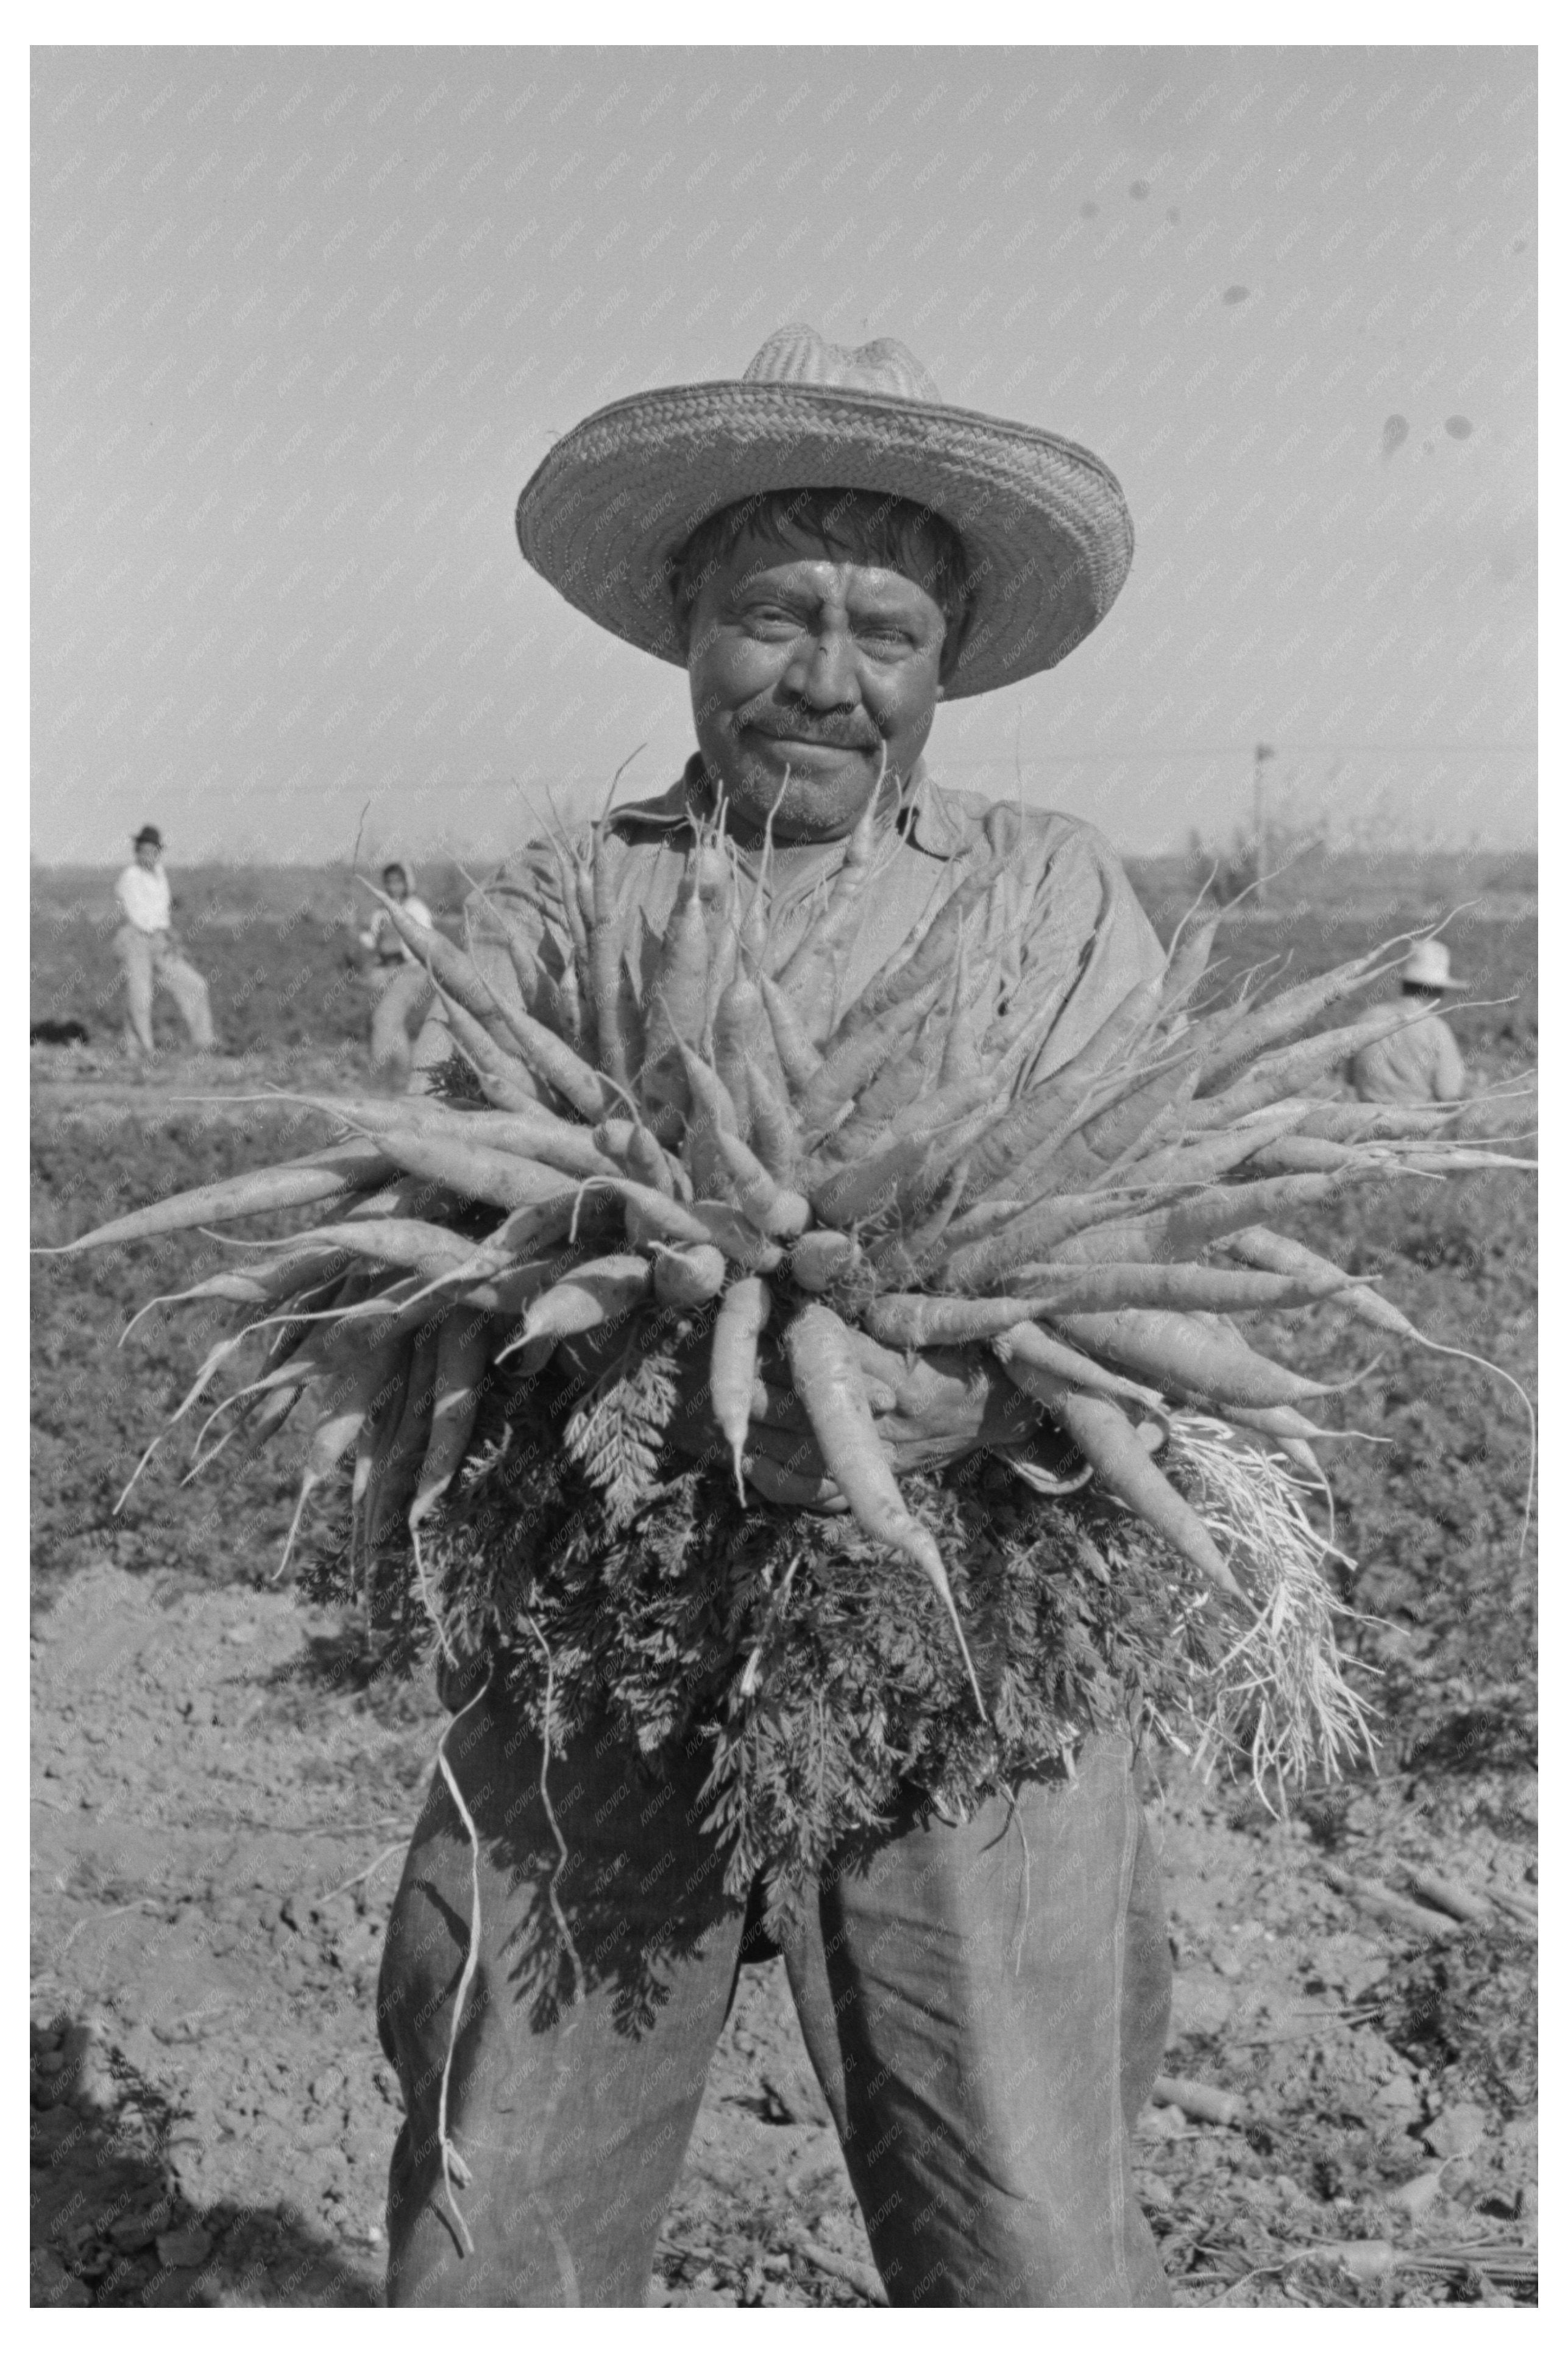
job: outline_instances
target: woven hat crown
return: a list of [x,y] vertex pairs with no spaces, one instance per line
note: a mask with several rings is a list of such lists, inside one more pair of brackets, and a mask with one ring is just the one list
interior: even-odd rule
[[791,323],[770,334],[743,373],[742,382],[791,384],[838,390],[855,390],[941,407],[942,396],[932,378],[901,341],[882,337],[855,348],[830,343],[807,324]]

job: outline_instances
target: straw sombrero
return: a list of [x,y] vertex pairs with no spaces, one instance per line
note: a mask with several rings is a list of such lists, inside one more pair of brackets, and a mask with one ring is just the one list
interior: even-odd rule
[[683,667],[687,654],[671,600],[670,563],[698,524],[719,509],[766,491],[842,487],[895,495],[931,508],[958,530],[971,565],[971,611],[949,697],[984,693],[1058,663],[1105,616],[1128,575],[1133,545],[1132,525],[1119,482],[1095,455],[1051,432],[945,405],[929,375],[901,343],[886,338],[852,350],[827,343],[809,327],[793,324],[772,334],[741,378],[656,389],[602,407],[558,441],[521,493],[516,523],[524,558],[579,610],[635,646]]

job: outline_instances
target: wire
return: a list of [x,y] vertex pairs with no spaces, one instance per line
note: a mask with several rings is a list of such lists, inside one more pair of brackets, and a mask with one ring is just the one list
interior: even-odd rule
[[[1332,758],[1352,754],[1421,758],[1439,754],[1519,754],[1535,757],[1538,748],[1534,744],[1502,743],[1474,744],[1456,742],[1405,744],[1275,744],[1271,748],[1276,756]],[[1198,747],[1128,747],[1106,751],[1071,751],[1035,753],[1023,759],[1024,767],[1052,762],[1072,765],[1107,763],[1131,759],[1150,760],[1234,758],[1252,764],[1256,754],[1255,744]],[[1008,755],[955,761],[943,755],[935,764],[942,771],[1004,767],[1014,764]]]

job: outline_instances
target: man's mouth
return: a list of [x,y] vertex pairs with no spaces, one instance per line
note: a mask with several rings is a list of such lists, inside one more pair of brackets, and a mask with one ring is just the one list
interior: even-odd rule
[[785,729],[750,721],[742,723],[742,733],[765,741],[785,755],[795,751],[824,753],[852,753],[874,757],[880,748],[880,738],[847,737],[835,733],[823,733],[793,728]]

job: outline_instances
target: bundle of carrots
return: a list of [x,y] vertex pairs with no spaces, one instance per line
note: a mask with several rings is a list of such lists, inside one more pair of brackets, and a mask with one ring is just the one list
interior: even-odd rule
[[[739,1481],[780,1507],[847,1506],[870,1535],[921,1571],[943,1599],[980,1710],[984,1711],[936,1538],[907,1507],[877,1423],[927,1348],[987,1350],[1110,1494],[1157,1531],[1214,1589],[1237,1597],[1231,1563],[1151,1451],[1173,1413],[1195,1412],[1279,1451],[1313,1476],[1321,1387],[1260,1353],[1230,1319],[1324,1302],[1381,1332],[1419,1337],[1396,1306],[1272,1225],[1367,1174],[1496,1165],[1499,1155],[1442,1140],[1445,1114],[1329,1102],[1310,1091],[1340,1063],[1405,1018],[1396,1004],[1322,1030],[1330,1010],[1392,969],[1385,949],[1295,987],[1199,1007],[1219,916],[1190,917],[1157,980],[1133,989],[1066,1066],[1049,1067],[1062,976],[1025,967],[999,1005],[995,972],[970,949],[1009,854],[1008,811],[994,812],[971,871],[918,936],[846,1005],[842,976],[878,856],[873,798],[802,941],[782,960],[769,941],[765,864],[750,889],[721,830],[698,840],[652,968],[630,952],[638,910],[614,901],[602,824],[578,847],[555,846],[565,950],[489,906],[521,997],[489,986],[473,957],[383,903],[437,989],[477,1101],[320,1101],[347,1134],[304,1158],[166,1200],[80,1238],[73,1250],[309,1206],[323,1221],[183,1295],[235,1302],[254,1320],[210,1355],[176,1419],[189,1411],[250,1332],[267,1336],[268,1362],[235,1403],[260,1443],[306,1398],[316,1415],[294,1528],[310,1494],[352,1451],[355,1519],[371,1550],[402,1520],[416,1534],[466,1460],[489,1367],[518,1355],[532,1369],[556,1347],[662,1311],[708,1320],[708,1392]],[[770,1324],[828,1480],[791,1470],[752,1442],[778,1357],[763,1355]]]

